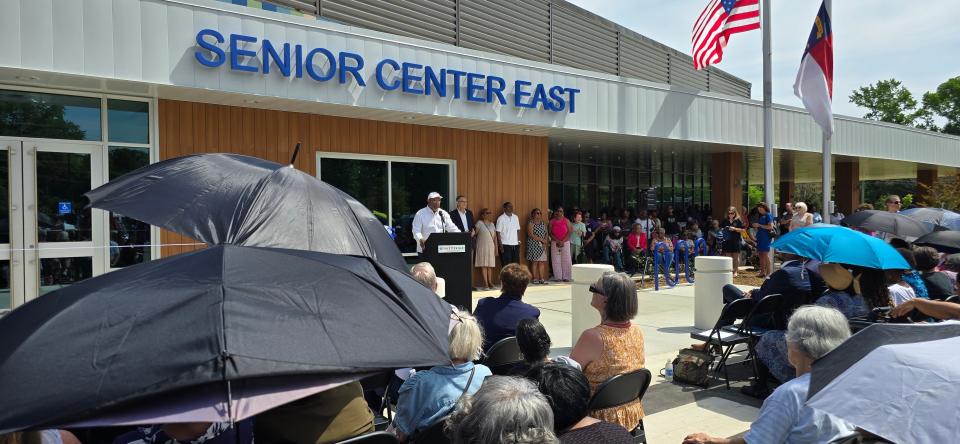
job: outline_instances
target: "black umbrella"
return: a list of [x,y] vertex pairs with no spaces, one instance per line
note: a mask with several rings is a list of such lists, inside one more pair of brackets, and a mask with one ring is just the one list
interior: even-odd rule
[[960,253],[960,231],[950,230],[952,231],[937,231],[923,236],[912,242],[916,245],[933,247],[939,251],[947,253]]
[[294,168],[257,158],[233,154],[198,154],[171,159],[141,168],[86,193],[92,207],[114,212],[155,225],[209,244],[228,244],[263,247],[289,248],[372,257],[384,264],[399,269],[407,267],[403,257],[381,222],[364,206],[338,189]]
[[344,382],[344,376],[395,368],[428,366],[449,363],[447,331],[451,307],[406,274],[367,258],[314,252],[221,245],[130,267],[93,278],[48,294],[19,307],[0,320],[0,434],[13,430],[88,422],[102,416],[121,414],[136,418],[136,412],[171,404],[157,398],[172,394],[216,393],[227,401],[226,380],[254,395],[290,382],[280,378],[302,378],[291,382],[301,389],[328,382]]
[[902,238],[917,238],[934,231],[937,225],[931,223],[918,220],[902,214],[876,210],[866,210],[864,211],[856,212],[844,218],[842,222],[845,226],[857,227],[872,231],[877,231],[892,234]]

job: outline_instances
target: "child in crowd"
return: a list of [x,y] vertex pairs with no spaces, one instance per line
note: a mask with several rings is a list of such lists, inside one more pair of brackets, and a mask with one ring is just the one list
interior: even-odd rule
[[614,265],[616,271],[620,272],[624,270],[623,261],[623,256],[622,252],[623,246],[623,240],[620,227],[614,226],[605,240],[604,245],[604,257],[607,263]]

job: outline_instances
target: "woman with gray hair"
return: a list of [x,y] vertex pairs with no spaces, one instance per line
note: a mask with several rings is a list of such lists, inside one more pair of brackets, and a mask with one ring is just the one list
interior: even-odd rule
[[757,419],[746,434],[741,438],[728,439],[699,433],[687,436],[683,444],[800,443],[824,443],[853,434],[855,426],[831,415],[805,406],[810,382],[810,370],[814,362],[838,346],[851,335],[847,318],[835,308],[816,306],[804,306],[797,309],[790,318],[787,329],[788,358],[796,369],[797,377],[781,385],[764,402]]
[[518,377],[494,376],[487,379],[481,388],[473,396],[466,396],[459,402],[456,412],[446,419],[447,435],[454,444],[560,444],[553,432],[553,415],[551,407],[545,397],[530,380]]
[[419,371],[405,381],[399,389],[397,407],[393,426],[400,442],[405,442],[415,431],[424,430],[445,417],[453,410],[458,400],[478,390],[485,379],[493,373],[487,366],[472,363],[479,359],[483,342],[483,333],[476,319],[467,313],[454,309],[451,315],[449,337],[449,350],[450,364]]
[[[591,386],[591,395],[595,394],[599,386],[609,378],[645,367],[644,336],[639,326],[632,324],[632,319],[637,315],[638,305],[636,283],[625,273],[606,272],[590,289],[592,296],[591,304],[600,314],[601,324],[583,332],[572,350],[570,357],[580,365]],[[590,416],[619,425],[629,431],[635,430],[644,416],[640,400],[637,400],[617,407],[589,412]]]

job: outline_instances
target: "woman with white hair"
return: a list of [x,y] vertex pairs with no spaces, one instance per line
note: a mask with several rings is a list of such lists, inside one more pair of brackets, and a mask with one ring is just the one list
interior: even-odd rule
[[525,378],[504,376],[494,376],[489,378],[474,395],[464,397],[458,405],[458,410],[446,420],[447,434],[453,444],[560,444],[553,432],[553,413],[549,403],[533,382]]
[[797,309],[789,320],[786,336],[788,347],[788,358],[796,369],[797,377],[781,385],[764,402],[757,419],[746,434],[741,438],[730,439],[698,433],[687,436],[683,444],[732,444],[755,443],[773,444],[782,443],[826,443],[853,433],[855,429],[853,425],[827,413],[809,408],[805,404],[810,383],[810,370],[814,362],[838,346],[851,335],[847,319],[838,309],[818,306],[804,306]]
[[793,231],[797,229],[811,225],[814,223],[812,214],[808,213],[808,206],[803,202],[797,202],[794,206],[795,212],[790,223],[789,231]]
[[472,363],[479,359],[483,342],[483,333],[476,319],[467,313],[454,309],[451,315],[449,339],[449,350],[450,364],[434,367],[428,370],[417,372],[403,383],[399,390],[397,408],[393,426],[400,442],[405,442],[416,430],[424,430],[449,415],[460,398],[475,392],[480,388],[485,378],[493,374],[487,366]]

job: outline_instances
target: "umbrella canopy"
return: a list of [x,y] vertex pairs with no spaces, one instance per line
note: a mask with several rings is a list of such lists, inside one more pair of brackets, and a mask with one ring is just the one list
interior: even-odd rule
[[956,265],[960,265],[960,253],[955,253],[947,256],[944,260],[944,264],[958,266]]
[[940,225],[952,230],[960,230],[960,214],[949,210],[938,208],[922,207],[924,208],[913,208],[901,211],[901,213],[909,216],[915,219]]
[[879,269],[910,269],[909,265],[899,252],[884,241],[867,235],[846,227],[827,224],[818,224],[791,231],[777,239],[771,246],[775,249],[823,262],[853,265]]
[[910,217],[903,214],[877,210],[866,210],[853,213],[845,217],[842,223],[848,226],[861,228],[872,231],[877,231],[891,234],[909,240],[917,238],[934,231],[937,226],[933,223],[921,221]]
[[960,366],[953,354],[960,348],[960,322],[946,322],[937,324],[874,324],[859,332],[813,364],[807,404],[811,407],[832,414],[861,428],[893,442],[918,443],[953,442],[960,433],[960,403],[956,402],[960,394]]
[[86,193],[92,207],[110,211],[149,223],[212,245],[223,244],[298,249],[372,257],[386,265],[399,269],[407,267],[400,252],[380,221],[360,203],[338,189],[294,168],[254,157],[232,154],[200,154],[175,158],[143,167]]
[[951,231],[939,231],[931,233],[921,237],[914,241],[914,245],[929,246],[946,253],[960,253],[960,231],[949,230]]
[[[405,273],[384,266],[369,258],[311,252],[221,245],[134,266],[92,278],[35,299],[0,319],[0,433],[18,429],[80,423],[120,412],[132,418],[156,418],[139,412],[165,406],[162,417],[176,417],[175,405],[156,398],[173,393],[220,393],[218,402],[228,406],[225,380],[245,383],[256,396],[266,395],[263,386],[309,394],[311,387],[344,382],[344,375],[362,375],[376,370],[449,364],[447,331],[451,307]],[[313,377],[289,387],[287,377]],[[198,409],[198,403],[184,399],[182,409]],[[243,417],[234,410],[234,420]]]

